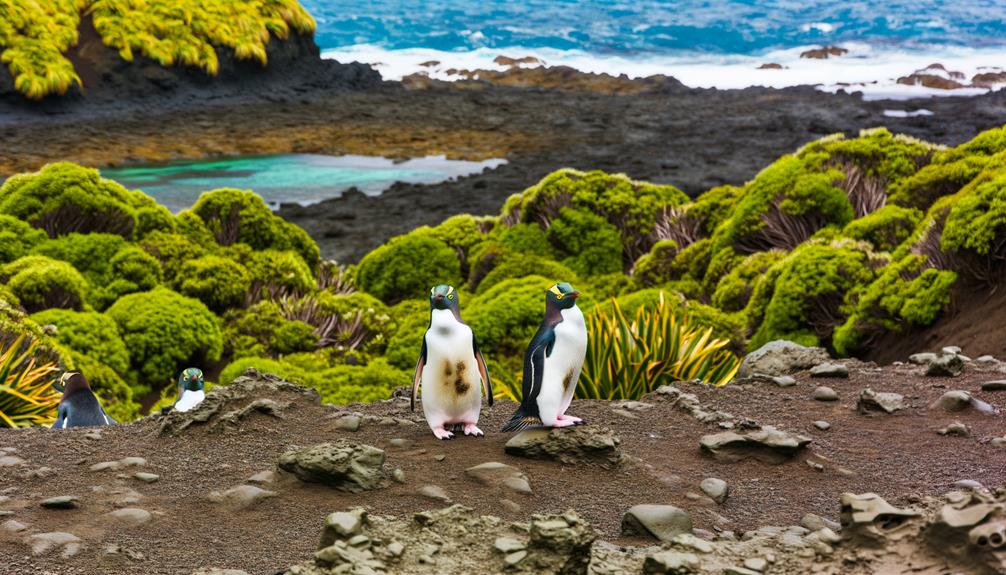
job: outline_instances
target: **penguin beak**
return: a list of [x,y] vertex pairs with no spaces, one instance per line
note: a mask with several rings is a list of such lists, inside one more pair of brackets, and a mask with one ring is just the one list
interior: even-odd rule
[[434,301],[439,302],[443,300],[443,295],[439,294],[436,294],[434,297]]
[[569,297],[573,299],[577,299],[580,295],[580,292],[576,291],[575,291],[571,293],[566,297]]

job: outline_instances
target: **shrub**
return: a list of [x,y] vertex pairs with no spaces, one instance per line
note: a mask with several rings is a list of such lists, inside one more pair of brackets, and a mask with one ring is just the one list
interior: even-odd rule
[[785,257],[786,253],[776,250],[765,252],[759,252],[746,257],[717,283],[712,302],[715,307],[727,312],[737,312],[746,308],[757,284],[771,267]]
[[155,232],[170,233],[174,233],[176,230],[175,218],[167,208],[157,204],[149,206],[142,207],[137,210],[137,225],[134,234],[134,239],[141,240]]
[[483,293],[502,281],[510,279],[517,279],[532,275],[537,275],[554,279],[555,282],[564,281],[577,283],[578,275],[569,268],[562,264],[539,256],[512,254],[504,257],[501,262],[488,273],[478,285],[477,293]]
[[264,250],[251,252],[239,260],[247,268],[251,278],[251,287],[249,291],[253,298],[266,297],[277,300],[281,295],[305,294],[315,290],[316,282],[309,267],[299,255],[293,251]]
[[621,239],[617,228],[609,223],[602,217],[588,211],[563,207],[558,218],[554,220],[548,230],[547,236],[565,257],[561,260],[563,264],[586,276],[620,272],[622,268]]
[[922,213],[918,210],[890,204],[864,217],[852,221],[845,227],[843,234],[853,239],[867,241],[871,243],[877,251],[893,251],[905,240],[910,237],[922,219]]
[[314,327],[299,321],[290,321],[285,318],[277,303],[266,300],[257,303],[245,310],[234,310],[226,315],[224,329],[224,338],[227,354],[235,358],[250,357],[276,357],[292,353],[315,350],[319,341]]
[[255,250],[294,250],[313,268],[320,260],[319,248],[303,229],[287,222],[272,212],[259,196],[250,191],[230,189],[222,189],[204,193],[190,211],[201,219],[218,244],[226,246],[242,242]]
[[74,85],[81,86],[81,81],[72,64],[63,54],[77,42],[77,31],[79,24],[79,3],[74,0],[54,0],[47,2],[5,2],[0,30],[0,49],[4,49],[1,60],[7,64],[16,89],[29,98],[37,100],[51,93],[64,94]]
[[137,223],[136,207],[147,199],[142,193],[129,191],[114,181],[102,179],[96,170],[69,163],[54,163],[33,174],[22,174],[8,179],[0,189],[0,213],[11,215],[43,230],[51,237],[74,233],[109,233],[131,238]]
[[[368,294],[360,292],[344,295],[336,295],[323,292],[316,296],[322,316],[334,320],[334,328],[328,333],[320,334],[319,345],[325,347],[334,346],[341,350],[360,350],[370,353],[382,352],[389,338],[397,329],[388,309],[381,301]],[[290,313],[286,317],[295,318],[296,313]],[[312,326],[319,322],[308,321]]]
[[0,214],[0,265],[11,262],[27,254],[30,249],[47,238],[45,233],[14,217]]
[[444,243],[424,233],[413,233],[396,237],[366,255],[360,262],[357,274],[357,282],[361,289],[390,304],[427,293],[431,286],[440,284],[461,285],[460,262],[455,251]]
[[165,281],[173,284],[177,278],[182,266],[187,262],[201,257],[206,254],[206,249],[199,244],[180,234],[155,231],[145,237],[141,243],[142,248],[160,263]]
[[[413,369],[419,356],[425,333],[429,326],[430,314],[429,302],[420,300],[406,300],[391,308],[390,313],[396,319],[397,329],[389,339],[385,355],[385,359],[394,367],[404,370]],[[462,318],[466,317],[467,311],[462,308]]]
[[40,345],[34,340],[23,335],[6,345],[0,345],[0,426],[13,428],[34,426],[51,424],[55,419],[57,407],[62,396],[52,388],[53,374],[58,369],[54,362],[45,360],[39,352]]
[[943,251],[956,253],[960,259],[962,271],[977,280],[991,284],[998,284],[1003,275],[1003,264],[1006,260],[1006,169],[1001,168],[984,172],[964,188],[952,199],[941,234],[940,245]]
[[67,263],[42,256],[25,256],[0,268],[0,277],[6,278],[8,288],[24,308],[31,313],[51,308],[81,309],[87,290],[87,282],[75,268]]
[[[471,327],[484,353],[488,354],[509,355],[516,354],[521,356],[541,322],[544,314],[545,292],[556,281],[535,275],[517,279],[505,280],[473,299],[466,309],[462,311],[462,316]],[[586,307],[581,304],[581,310]]]
[[251,280],[247,270],[241,265],[232,260],[220,256],[208,255],[197,259],[191,260],[182,265],[176,283],[178,292],[201,301],[208,307],[218,313],[241,304],[244,300],[251,286]]
[[57,328],[55,338],[62,345],[79,354],[89,356],[96,359],[116,372],[124,374],[129,370],[129,354],[125,344],[120,336],[117,325],[113,319],[103,314],[95,312],[80,312],[58,309],[51,309],[32,315],[31,319],[40,325],[53,325]]
[[129,350],[132,369],[137,373],[141,381],[158,388],[171,382],[179,370],[192,365],[201,365],[220,360],[223,345],[221,331],[216,318],[202,302],[181,295],[162,286],[149,291],[127,295],[117,301],[106,312],[118,325],[121,337]]
[[392,391],[397,387],[411,384],[411,373],[391,367],[382,359],[377,359],[363,366],[337,365],[320,371],[316,365],[310,365],[307,369],[293,361],[281,361],[265,358],[243,358],[228,365],[222,372],[220,378],[221,384],[229,384],[249,368],[254,368],[262,372],[271,373],[295,383],[316,389],[321,396],[321,401],[325,403],[344,404],[355,402],[371,402],[390,398]]
[[654,244],[649,253],[645,254],[638,259],[633,267],[632,274],[638,285],[644,287],[648,287],[661,284],[671,280],[674,269],[673,263],[679,251],[677,242],[668,238]]

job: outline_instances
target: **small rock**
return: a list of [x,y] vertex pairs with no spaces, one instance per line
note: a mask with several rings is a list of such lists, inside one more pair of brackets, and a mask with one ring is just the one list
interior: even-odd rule
[[723,575],[757,575],[760,573],[758,571],[752,570],[745,567],[729,566],[723,571]]
[[797,384],[797,380],[791,376],[787,375],[771,377],[771,381],[779,387],[783,388],[795,386]]
[[147,459],[140,457],[126,457],[119,460],[121,467],[147,466]]
[[964,361],[960,356],[952,354],[944,354],[929,363],[925,373],[927,376],[944,377],[952,377],[960,375],[964,370],[965,365]]
[[744,561],[743,566],[748,569],[758,572],[764,572],[768,565],[768,563],[765,558],[756,557],[754,558],[749,558]]
[[936,405],[949,412],[955,412],[964,410],[971,405],[972,399],[971,394],[965,391],[957,390],[945,392],[938,401]]
[[700,440],[700,447],[718,459],[726,461],[739,461],[750,457],[767,463],[779,464],[791,458],[810,443],[811,439],[805,436],[786,433],[771,426],[764,427],[746,434],[729,431],[703,436]]
[[250,477],[246,481],[250,483],[265,484],[269,484],[275,482],[275,472],[268,470],[264,470]]
[[347,541],[347,544],[353,547],[369,546],[371,540],[368,536],[363,534],[359,534],[351,538]]
[[985,491],[986,489],[983,484],[977,481],[973,480],[966,480],[960,480],[954,483],[954,486],[961,489],[968,489],[974,491]]
[[671,541],[675,536],[685,533],[691,533],[693,526],[691,518],[687,512],[679,508],[669,505],[644,505],[633,506],[624,514],[621,525],[622,533],[628,535],[637,534],[652,537],[661,541]]
[[814,513],[806,513],[801,520],[800,525],[810,531],[818,531],[825,528],[828,528],[836,531],[842,529],[839,523],[829,519],[824,518]]
[[228,504],[240,509],[252,506],[266,499],[277,496],[275,492],[262,489],[258,487],[249,485],[241,485],[222,491],[214,491],[210,493],[209,498],[215,502]]
[[494,547],[502,553],[507,554],[526,549],[526,544],[518,540],[507,537],[500,537],[495,540]]
[[280,468],[294,474],[303,481],[322,483],[339,490],[355,493],[378,488],[383,475],[384,451],[368,445],[350,443],[342,440],[336,442],[319,444],[311,447],[291,450],[281,456],[278,463]]
[[411,441],[406,439],[400,438],[393,438],[388,441],[388,443],[391,447],[400,448],[405,448],[409,447],[412,443]]
[[438,486],[430,484],[422,486],[419,490],[419,494],[425,497],[444,502],[448,502],[450,499],[445,490]]
[[941,353],[947,355],[959,355],[962,351],[961,347],[955,346],[946,346],[941,349]]
[[990,443],[992,446],[1001,448],[1006,447],[1006,437],[998,437],[992,439]]
[[[708,541],[690,533],[684,533],[674,537],[671,542],[675,545],[686,547],[702,553],[712,553],[714,549],[713,545]],[[703,533],[711,538],[715,536],[712,533],[707,532]],[[696,530],[698,533],[700,530]]]
[[32,549],[32,553],[37,556],[44,555],[57,550],[62,550],[61,555],[65,558],[69,558],[77,554],[81,548],[81,539],[71,533],[63,532],[49,532],[36,534],[29,537],[28,542]]
[[110,512],[108,515],[118,521],[128,525],[137,525],[145,523],[152,518],[151,513],[143,509],[137,508],[123,508]]
[[745,356],[738,370],[737,378],[748,378],[753,377],[757,374],[764,374],[770,376],[780,376],[812,367],[830,359],[827,351],[821,348],[807,347],[785,340],[776,340],[767,343],[761,347]]
[[938,433],[945,436],[951,436],[968,437],[971,433],[969,427],[960,422],[955,422],[939,430]]
[[978,357],[975,361],[979,363],[986,364],[991,364],[997,362],[996,358],[990,355],[983,355]]
[[405,550],[405,546],[401,543],[396,541],[389,543],[386,548],[389,554],[393,557],[401,557]]
[[849,375],[849,371],[846,365],[833,363],[822,363],[811,368],[810,373],[811,377],[818,378],[847,378]]
[[359,430],[361,423],[361,417],[354,415],[346,415],[336,419],[334,423],[336,428],[343,431],[354,432]]
[[938,359],[939,356],[937,354],[929,352],[924,352],[922,353],[917,353],[909,356],[909,362],[913,364],[920,365],[928,365]]
[[857,406],[860,413],[864,413],[868,411],[882,411],[889,414],[901,410],[905,409],[904,397],[898,393],[876,392],[869,388],[865,388],[860,394]]
[[806,460],[806,464],[811,468],[819,472],[823,472],[825,468],[824,465],[819,462],[814,461],[810,460]]
[[1006,391],[1006,380],[996,380],[992,381],[985,382],[981,384],[981,390],[986,392],[999,391]]
[[728,484],[723,480],[716,478],[705,478],[700,484],[700,489],[713,500],[722,505],[728,498],[730,490]]
[[644,558],[643,571],[643,575],[685,575],[699,572],[700,564],[698,557],[694,554],[690,553],[684,553],[673,551],[664,551],[648,555]]
[[146,483],[153,483],[159,481],[159,475],[151,473],[143,472],[136,472],[133,477],[136,479]]
[[27,526],[24,524],[12,519],[10,519],[1,524],[0,525],[4,530],[11,532],[20,532],[26,530]]
[[446,458],[446,454],[438,454],[434,456],[434,459],[439,462],[443,462]]
[[506,510],[512,513],[517,513],[521,511],[521,506],[515,502],[511,500],[507,499],[501,499],[500,502],[501,506]]
[[824,431],[831,429],[831,424],[828,422],[823,420],[815,421],[813,425],[818,429]]
[[0,467],[8,467],[25,464],[25,460],[15,456],[9,455],[0,456]]
[[338,540],[348,540],[360,534],[367,521],[368,513],[362,508],[355,508],[348,511],[336,512],[329,514],[326,519],[318,549],[323,549],[332,545]]
[[529,555],[526,549],[505,555],[504,561],[507,566],[513,567],[517,565],[522,561]]
[[829,402],[832,401],[836,401],[840,398],[835,390],[829,387],[823,386],[819,386],[813,391],[813,400]]
[[483,485],[503,487],[516,492],[531,495],[532,491],[527,476],[517,468],[497,462],[488,462],[466,469],[465,474]]
[[398,483],[403,484],[406,482],[406,475],[404,471],[400,468],[393,469],[392,476],[393,480]]
[[40,501],[40,505],[45,508],[54,509],[73,509],[79,507],[79,498],[75,496],[57,496]]

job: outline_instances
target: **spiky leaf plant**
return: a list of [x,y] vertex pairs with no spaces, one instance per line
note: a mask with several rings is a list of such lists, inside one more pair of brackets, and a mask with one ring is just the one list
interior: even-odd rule
[[49,361],[39,361],[39,343],[22,334],[8,345],[0,348],[0,427],[26,427],[52,424],[61,395],[54,389],[52,375],[57,369],[56,363]]

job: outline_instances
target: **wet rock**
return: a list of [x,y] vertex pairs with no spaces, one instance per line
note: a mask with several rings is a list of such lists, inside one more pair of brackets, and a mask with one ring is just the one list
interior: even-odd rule
[[37,556],[44,555],[54,552],[59,551],[62,557],[69,558],[77,554],[81,549],[82,543],[80,538],[70,533],[64,532],[50,532],[46,533],[41,533],[30,536],[27,541],[32,549],[32,553]]
[[331,443],[324,443],[305,448],[288,451],[281,456],[278,464],[280,468],[295,475],[303,481],[321,483],[342,491],[354,493],[378,488],[382,479],[385,452],[370,445],[350,443],[344,440]]
[[1006,391],[1006,380],[996,380],[992,381],[985,382],[981,384],[981,390],[986,392],[999,391]]
[[807,347],[785,340],[775,340],[766,344],[745,356],[738,371],[737,378],[747,378],[752,377],[756,374],[764,374],[770,376],[780,376],[810,368],[821,363],[827,362],[830,358],[826,350],[814,347]]
[[54,509],[73,509],[79,507],[79,498],[75,496],[57,496],[40,501],[40,505],[45,508]]
[[960,422],[955,422],[940,430],[937,432],[941,435],[948,436],[969,437],[971,433],[969,427]]
[[921,353],[912,354],[909,358],[909,362],[913,364],[926,366],[938,359],[939,356],[937,354],[929,352],[925,352]]
[[805,51],[800,54],[800,58],[809,59],[827,59],[831,57],[837,57],[849,53],[847,49],[836,46],[824,46],[822,47]]
[[834,363],[822,363],[811,368],[810,373],[811,377],[818,378],[848,378],[849,371],[846,365]]
[[481,484],[489,486],[502,487],[519,493],[528,494],[532,492],[527,476],[518,469],[512,466],[497,462],[488,462],[466,469],[465,474]]
[[723,480],[716,478],[706,478],[700,483],[699,487],[703,492],[717,503],[722,504],[727,500],[730,490],[728,484]]
[[115,520],[126,525],[139,525],[147,522],[151,520],[152,514],[148,511],[138,508],[123,508],[112,511],[108,515]]
[[785,69],[782,65],[778,63],[763,63],[757,69],[764,70]]
[[664,551],[648,555],[644,559],[642,574],[647,575],[685,575],[700,572],[700,562],[697,556],[692,553],[686,553],[674,551]]
[[766,426],[761,429],[742,434],[734,431],[729,431],[703,436],[700,440],[700,448],[722,461],[736,461],[751,458],[768,463],[779,464],[791,458],[811,442],[810,438],[800,435],[787,433],[770,426]]
[[364,527],[368,521],[368,512],[362,508],[354,508],[350,510],[332,513],[327,516],[319,545],[319,550],[328,547],[338,540],[348,540],[362,533]]
[[505,443],[505,452],[512,456],[540,459],[557,460],[567,464],[595,463],[607,467],[617,466],[621,461],[622,456],[619,448],[620,440],[610,429],[591,425],[582,425],[572,427],[553,429],[533,429],[522,431]]
[[927,376],[940,377],[954,377],[963,373],[965,365],[964,361],[959,355],[953,354],[942,354],[934,360],[929,362],[925,373]]
[[247,485],[241,485],[222,491],[214,491],[209,494],[209,499],[215,502],[227,504],[239,509],[250,507],[257,504],[266,499],[277,496],[276,492],[265,490],[255,486]]
[[906,408],[903,396],[897,393],[881,392],[874,392],[871,388],[866,388],[860,394],[857,406],[859,413],[865,413],[871,411],[881,411],[889,414]]
[[831,425],[828,421],[819,420],[814,422],[814,426],[818,429],[824,431],[831,429]]
[[156,474],[144,472],[137,472],[132,476],[136,479],[145,483],[153,483],[159,480],[160,476]]
[[275,482],[275,472],[268,470],[264,470],[250,477],[246,481],[250,483],[265,484],[269,484]]
[[449,502],[450,498],[447,493],[442,487],[436,485],[428,484],[421,487],[418,493],[423,496],[435,500],[445,502]]
[[840,519],[844,538],[865,545],[883,545],[889,538],[895,540],[908,531],[909,519],[918,517],[918,513],[912,510],[895,507],[875,493],[860,494],[844,493],[841,497]]
[[933,64],[925,68],[918,70],[907,76],[899,77],[896,83],[906,85],[919,85],[929,88],[945,90],[952,90],[966,87],[965,78],[963,73],[956,71],[948,71],[942,64]]
[[671,541],[675,536],[686,533],[690,534],[693,527],[690,515],[685,511],[677,507],[669,505],[644,505],[632,506],[623,516],[621,524],[622,533],[628,535],[636,534],[650,537],[662,541]]
[[813,391],[813,400],[829,402],[832,401],[837,401],[839,397],[836,391],[830,387],[820,386]]

